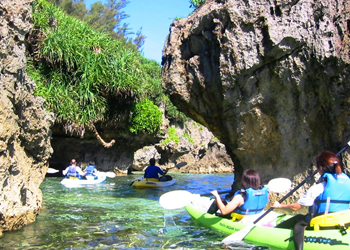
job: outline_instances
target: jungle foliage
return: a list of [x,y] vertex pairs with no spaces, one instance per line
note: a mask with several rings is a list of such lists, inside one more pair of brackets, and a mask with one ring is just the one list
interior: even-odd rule
[[[87,9],[84,0],[46,0],[52,3],[64,10],[67,14],[85,22],[92,28],[98,31],[107,33],[117,39],[124,41],[127,47],[131,49],[138,49],[140,52],[146,38],[142,33],[142,28],[135,33],[128,27],[128,23],[122,21],[129,17],[123,10],[127,5],[130,2],[126,0],[106,0],[104,5],[101,1],[97,1],[91,5],[91,9]],[[133,34],[137,35],[133,40],[129,37]]]
[[162,117],[158,106],[164,98],[161,82],[161,66],[155,61],[146,59],[136,50],[128,48],[121,39],[116,39],[107,33],[94,30],[88,24],[68,15],[59,8],[44,0],[36,0],[33,4],[33,11],[34,27],[29,35],[27,44],[28,58],[27,70],[28,74],[37,84],[36,94],[46,99],[45,105],[48,110],[54,112],[58,123],[69,124],[71,128],[78,128],[76,132],[81,133],[86,128],[91,128],[98,122],[113,122],[126,121],[131,132],[136,133],[142,132],[149,133],[157,132],[162,121]]

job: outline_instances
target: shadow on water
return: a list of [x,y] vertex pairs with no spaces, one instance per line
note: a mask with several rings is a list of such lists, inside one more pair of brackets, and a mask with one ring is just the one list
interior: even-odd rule
[[160,189],[137,189],[130,187],[130,183],[139,176],[135,175],[109,178],[101,184],[77,188],[67,188],[60,184],[62,177],[46,177],[41,186],[44,200],[42,211],[35,222],[16,232],[5,232],[0,242],[0,249],[146,249],[253,249],[254,246],[243,244],[232,246],[223,246],[221,240],[227,236],[219,232],[201,227],[194,222],[184,209],[164,210],[159,204],[159,198],[162,194],[174,190],[185,190],[195,193],[207,193],[214,189],[229,190],[232,183],[232,175],[210,175],[172,174],[178,180],[174,185]]

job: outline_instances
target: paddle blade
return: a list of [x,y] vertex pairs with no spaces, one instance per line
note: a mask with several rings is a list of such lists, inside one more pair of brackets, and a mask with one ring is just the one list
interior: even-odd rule
[[288,191],[291,187],[292,184],[290,180],[286,178],[277,178],[270,180],[270,181],[266,186],[268,187],[269,191],[277,193],[282,193]]
[[51,174],[59,172],[59,170],[51,168],[48,168],[47,173],[50,173]]
[[110,178],[112,178],[116,177],[116,174],[113,172],[106,172],[105,175]]
[[115,176],[117,175],[113,172],[101,172],[99,171],[94,174],[97,176],[105,176],[111,178],[117,177]]
[[187,191],[183,190],[174,190],[176,191],[171,191],[164,194],[160,196],[159,202],[161,206],[165,209],[170,209],[168,210],[182,208],[191,202],[192,198],[193,198],[191,193]]
[[176,165],[175,167],[179,169],[180,168],[188,164],[186,163],[188,162],[181,162],[177,164]]
[[230,235],[221,241],[225,244],[228,244],[236,242],[242,241],[248,233],[252,230],[255,225],[254,224],[250,224],[241,230]]

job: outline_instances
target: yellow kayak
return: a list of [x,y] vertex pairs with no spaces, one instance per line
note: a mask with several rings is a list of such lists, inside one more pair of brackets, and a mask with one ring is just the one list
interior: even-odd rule
[[165,175],[166,179],[165,181],[152,181],[155,179],[152,179],[150,180],[143,177],[138,178],[133,181],[131,185],[132,186],[136,188],[160,188],[172,185],[176,182],[176,179],[173,179],[171,176],[167,175],[166,176]]

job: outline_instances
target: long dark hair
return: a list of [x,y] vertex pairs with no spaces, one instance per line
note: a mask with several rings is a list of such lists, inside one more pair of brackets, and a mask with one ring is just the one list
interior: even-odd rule
[[339,168],[337,169],[341,169],[340,162],[340,160],[336,154],[332,152],[328,151],[323,151],[317,156],[316,161],[316,165],[317,169],[322,171],[323,173],[327,173],[336,174],[336,169],[337,165]]
[[260,177],[258,173],[254,170],[250,169],[246,169],[248,170],[245,170],[241,179],[241,184],[244,189],[252,188],[256,190],[260,189],[261,185]]

